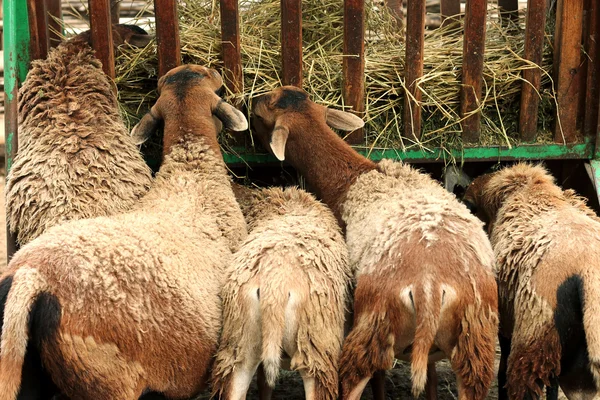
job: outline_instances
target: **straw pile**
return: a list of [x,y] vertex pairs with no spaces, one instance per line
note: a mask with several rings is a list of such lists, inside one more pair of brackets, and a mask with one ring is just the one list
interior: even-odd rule
[[[404,81],[405,32],[399,30],[394,19],[385,7],[374,0],[366,2],[366,137],[365,146],[375,148],[460,147],[460,118],[458,114],[463,42],[462,23],[449,24],[437,29],[426,31],[424,63],[424,75],[419,84],[423,97],[423,132],[420,144],[401,137]],[[517,127],[522,69],[539,67],[524,60],[524,15],[516,23],[502,24],[495,10],[489,10],[484,71],[485,77],[482,110],[482,129],[481,144],[514,144],[518,138]],[[332,107],[344,108],[341,92],[342,84],[343,12],[342,2],[335,0],[305,0],[303,4],[304,87],[316,102]],[[280,85],[280,0],[240,1],[240,9],[242,41],[241,46],[245,86],[244,93],[236,96],[247,105],[252,97]],[[218,2],[211,0],[188,0],[180,8],[180,25],[183,60],[220,68],[220,26]],[[120,102],[132,126],[155,100],[157,65],[155,46],[151,44],[146,49],[125,51],[117,60],[117,80]],[[553,85],[550,78],[552,58],[551,37],[553,26],[548,26],[544,54],[539,122],[540,140],[548,140],[555,107]]]

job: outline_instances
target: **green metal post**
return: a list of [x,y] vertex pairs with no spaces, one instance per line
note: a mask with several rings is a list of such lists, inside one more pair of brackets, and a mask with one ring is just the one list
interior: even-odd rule
[[[30,42],[27,4],[27,0],[4,0],[3,5],[4,27],[4,63],[5,69],[4,74],[5,126],[5,157],[6,175],[9,172],[18,149],[18,91],[21,83],[25,80],[28,70],[30,58],[29,51]],[[15,237],[7,230],[7,258],[10,259],[17,248]]]

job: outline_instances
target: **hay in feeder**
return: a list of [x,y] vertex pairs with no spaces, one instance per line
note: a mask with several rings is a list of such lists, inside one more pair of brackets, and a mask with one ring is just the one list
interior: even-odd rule
[[[405,32],[399,30],[387,8],[370,0],[366,4],[365,82],[366,105],[365,146],[372,148],[462,147],[459,105],[463,41],[461,21],[426,31],[424,61],[424,75],[418,84],[422,92],[423,128],[421,142],[415,143],[401,137],[404,87]],[[516,22],[499,21],[497,10],[491,9],[488,15],[484,72],[484,91],[481,105],[482,129],[480,145],[498,144],[511,145],[518,141],[517,123],[523,69],[539,67],[522,58],[524,51],[524,15]],[[342,90],[343,8],[341,2],[332,0],[307,0],[303,2],[304,87],[316,102],[332,107],[343,108]],[[280,0],[240,1],[241,48],[245,88],[242,94],[233,96],[247,104],[252,97],[281,85]],[[218,2],[206,0],[187,0],[180,8],[180,26],[183,61],[221,68],[220,53],[221,42]],[[154,44],[144,49],[129,49],[118,58],[117,75],[120,102],[132,126],[155,100],[157,63]],[[542,68],[542,82],[538,142],[551,140],[550,130],[554,121],[555,105],[553,85],[550,76],[552,57],[551,41],[553,28],[551,23],[547,29]]]

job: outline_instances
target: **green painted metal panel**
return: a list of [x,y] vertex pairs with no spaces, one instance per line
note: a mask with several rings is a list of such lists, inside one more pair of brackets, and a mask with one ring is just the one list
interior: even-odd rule
[[9,96],[9,100],[13,100],[13,92],[16,86],[25,80],[28,71],[29,61],[29,47],[30,43],[27,8],[27,0],[7,0],[3,2],[4,28],[4,55],[5,77],[5,92]]
[[[594,142],[589,139],[582,143],[571,145],[547,144],[524,144],[510,148],[501,146],[469,147],[453,150],[436,148],[432,150],[411,150],[404,152],[398,149],[370,149],[355,147],[358,152],[376,161],[383,159],[398,159],[417,162],[441,162],[454,160],[475,161],[518,160],[567,159],[592,159],[594,154]],[[224,154],[225,161],[230,164],[249,163],[278,163],[272,155],[249,152],[239,148],[237,154],[229,153]]]

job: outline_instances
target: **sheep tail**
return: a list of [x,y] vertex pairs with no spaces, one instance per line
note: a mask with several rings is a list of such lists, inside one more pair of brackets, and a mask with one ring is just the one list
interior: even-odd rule
[[430,282],[426,282],[422,285],[417,286],[412,293],[415,312],[416,325],[415,334],[411,356],[411,370],[412,392],[416,398],[424,390],[427,380],[427,370],[430,350],[434,343],[439,324],[441,309],[441,290],[432,290]]
[[583,310],[583,324],[587,343],[590,365],[590,369],[594,377],[596,387],[600,389],[600,275],[597,270],[592,270],[583,278],[583,294],[582,298]]
[[260,296],[260,301],[262,324],[262,354],[261,358],[267,382],[270,387],[274,387],[279,373],[281,359],[282,345],[285,327],[285,308],[292,294],[284,293],[276,287],[265,286],[261,287]]
[[0,345],[0,389],[0,400],[13,400],[17,398],[20,390],[24,360],[29,339],[29,316],[38,295],[47,289],[46,282],[36,269],[21,267],[13,276],[12,283],[4,304],[2,331]]

